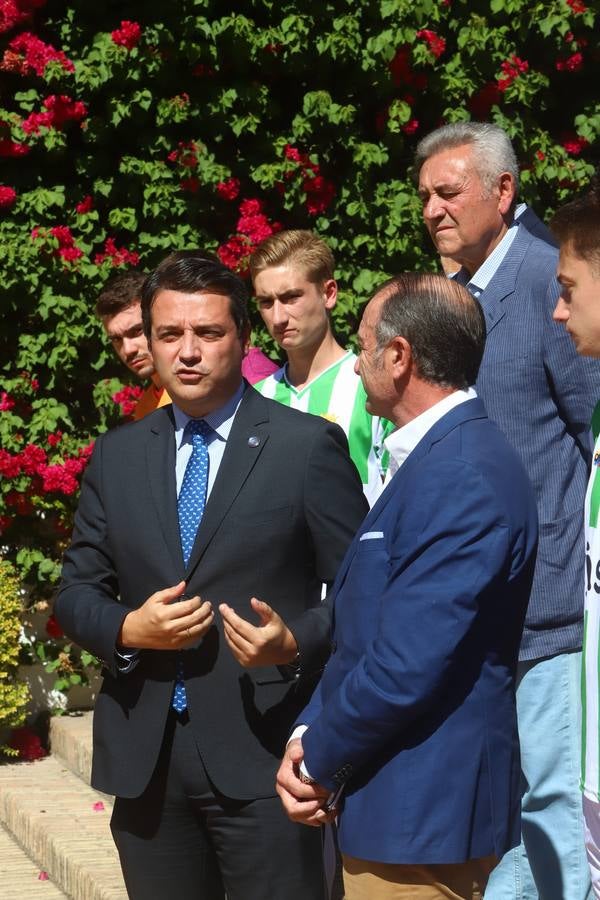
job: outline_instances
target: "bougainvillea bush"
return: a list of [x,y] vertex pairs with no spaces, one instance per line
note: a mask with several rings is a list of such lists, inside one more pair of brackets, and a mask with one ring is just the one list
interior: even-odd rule
[[[0,552],[16,566],[29,608],[49,614],[45,639],[33,641],[25,628],[24,645],[56,671],[61,690],[81,679],[81,658],[63,639],[50,611],[62,551],[70,533],[80,480],[96,435],[129,413],[137,391],[112,358],[93,315],[94,299],[109,273],[132,266],[150,267],[172,249],[199,246],[217,253],[224,263],[245,275],[248,254],[258,241],[281,227],[312,227],[328,239],[337,256],[342,292],[334,323],[343,341],[352,338],[362,304],[384,273],[438,265],[421,225],[420,207],[409,169],[419,137],[443,122],[470,118],[495,120],[512,135],[521,164],[523,196],[543,215],[586,185],[595,166],[600,125],[600,52],[596,24],[600,3],[581,0],[305,0],[239,0],[234,5],[212,0],[120,2],[0,0],[0,284],[2,289],[0,343]],[[274,348],[256,324],[255,341],[273,354]]]

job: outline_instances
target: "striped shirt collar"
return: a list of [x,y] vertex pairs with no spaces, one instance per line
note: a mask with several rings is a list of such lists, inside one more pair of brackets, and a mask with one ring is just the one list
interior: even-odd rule
[[519,224],[516,216],[504,236],[476,272],[471,277],[464,267],[457,272],[455,277],[457,282],[465,286],[476,298],[486,289],[502,263],[516,236]]

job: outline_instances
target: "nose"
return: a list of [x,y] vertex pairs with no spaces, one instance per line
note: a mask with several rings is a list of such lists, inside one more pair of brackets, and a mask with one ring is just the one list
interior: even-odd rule
[[134,358],[138,354],[140,347],[139,343],[139,339],[127,337],[123,337],[122,346],[123,352],[126,359]]
[[562,294],[558,299],[553,314],[553,320],[559,323],[563,323],[567,321],[569,317],[569,313],[568,308],[563,299]]
[[200,342],[194,332],[186,329],[182,336],[179,351],[180,359],[185,362],[191,362],[198,361],[201,357]]
[[423,204],[423,216],[426,221],[431,221],[443,217],[444,213],[440,199],[435,194],[431,194]]
[[272,319],[274,327],[280,327],[288,322],[287,307],[278,300],[274,300],[273,307]]

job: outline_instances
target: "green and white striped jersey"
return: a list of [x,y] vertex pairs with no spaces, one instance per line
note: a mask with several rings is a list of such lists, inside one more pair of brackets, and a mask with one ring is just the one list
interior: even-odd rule
[[600,685],[600,530],[598,526],[600,511],[600,403],[597,403],[592,419],[592,431],[595,445],[592,468],[586,495],[585,508],[585,557],[584,630],[582,677],[582,757],[581,788],[587,797],[596,802],[600,801],[600,726],[599,707]]
[[394,428],[393,424],[384,419],[371,416],[365,409],[366,394],[360,378],[354,371],[356,355],[349,351],[344,357],[327,368],[299,391],[287,381],[287,364],[254,386],[261,394],[287,406],[323,417],[338,424],[344,431],[348,439],[350,454],[360,474],[365,495],[371,506],[382,491],[382,481],[387,465],[388,456],[382,441]]

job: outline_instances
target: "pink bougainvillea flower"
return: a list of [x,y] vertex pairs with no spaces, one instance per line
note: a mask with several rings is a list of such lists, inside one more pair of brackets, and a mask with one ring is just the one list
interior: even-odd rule
[[0,209],[10,209],[16,201],[17,197],[17,192],[11,187],[3,185],[0,185]]
[[143,391],[139,386],[126,386],[112,396],[113,402],[120,405],[121,415],[127,417],[133,414],[138,401],[142,395]]
[[63,51],[58,51],[51,45],[46,43],[32,33],[25,32],[12,39],[8,45],[9,49],[7,52],[11,52],[22,60],[23,66],[20,71],[24,74],[31,70],[38,75],[43,75],[47,65],[51,62],[58,62],[66,72],[74,72],[74,66],[72,61],[68,59]]
[[93,197],[90,195],[86,195],[76,206],[76,211],[79,215],[83,215],[89,213],[93,208]]
[[39,736],[29,727],[25,726],[13,729],[8,743],[11,748],[18,751],[20,760],[33,761],[45,757],[47,754],[41,743]]
[[506,91],[521,74],[525,74],[529,69],[529,63],[525,60],[521,60],[517,55],[513,54],[508,59],[501,63],[501,67],[504,77],[497,79],[497,85],[500,91]]
[[428,45],[429,49],[434,56],[438,58],[444,53],[446,46],[446,40],[433,31],[428,29],[421,29],[416,32],[416,37],[424,39]]
[[0,449],[0,475],[1,475],[7,478],[13,478],[18,477],[21,473],[21,461],[18,455],[13,455],[4,449]]
[[572,156],[579,156],[581,153],[589,144],[588,140],[574,133],[569,133],[563,140],[562,145],[568,154]]
[[131,251],[125,247],[118,248],[113,237],[109,237],[105,242],[103,252],[96,254],[94,261],[96,265],[100,265],[107,260],[110,260],[112,266],[115,267],[126,265],[136,266],[139,262],[139,256],[136,251]]
[[112,41],[117,45],[130,50],[137,46],[141,38],[142,32],[141,26],[136,22],[129,20],[122,20],[119,28],[111,32]]
[[33,444],[28,444],[21,452],[20,457],[22,469],[26,474],[31,475],[38,474],[40,470],[47,462],[47,456],[45,450],[40,446]]
[[402,126],[402,130],[405,134],[410,135],[414,134],[418,130],[419,126],[419,122],[417,119],[413,118],[406,123]]
[[40,8],[45,4],[46,0],[1,0],[0,5],[0,33],[6,32],[30,19],[32,14],[35,9]]
[[232,177],[224,181],[218,182],[215,189],[218,195],[222,198],[229,201],[236,199],[239,194],[240,186],[240,181],[236,178]]
[[27,155],[30,151],[31,148],[26,144],[14,141],[10,139],[2,138],[4,139],[0,139],[0,157],[4,157],[15,158]]
[[318,176],[306,178],[303,183],[303,188],[306,195],[306,206],[309,214],[314,215],[324,212],[328,208],[334,197],[336,192],[334,184],[319,174]]
[[571,8],[575,15],[581,15],[587,11],[587,6],[580,0],[566,0],[567,5]]
[[59,430],[54,433],[49,434],[47,437],[47,442],[50,447],[55,447],[59,444],[62,439],[63,435],[62,431]]
[[3,390],[0,394],[0,411],[8,411],[15,407],[15,401]]
[[555,64],[556,69],[559,71],[568,71],[572,72],[579,71],[583,66],[584,59],[582,54],[579,50],[570,56],[564,59],[558,59]]

